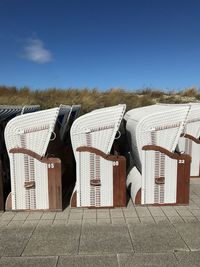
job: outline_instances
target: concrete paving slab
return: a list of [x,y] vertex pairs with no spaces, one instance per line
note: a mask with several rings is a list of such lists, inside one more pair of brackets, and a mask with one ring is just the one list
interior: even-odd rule
[[37,220],[41,219],[41,218],[44,213],[44,212],[33,211],[31,212],[30,212],[27,218],[27,220]]
[[82,253],[88,254],[93,253],[112,253],[129,252],[133,251],[132,243],[131,242],[127,227],[122,225],[85,225],[82,229],[82,233],[81,235],[79,252]]
[[3,227],[5,228],[0,228],[0,256],[12,256],[12,257],[21,255],[29,239],[32,234],[34,229],[33,227],[29,227],[23,228],[24,227],[19,228],[13,227]]
[[121,267],[143,267],[145,266],[154,267],[158,266],[163,267],[173,267],[178,266],[178,263],[173,253],[147,253],[149,254],[142,253],[140,254],[137,253],[133,254],[120,254],[118,255],[119,265]]
[[116,255],[79,255],[77,256],[70,257],[68,256],[63,256],[59,257],[58,263],[57,267],[75,267],[79,266],[84,267],[95,267],[93,266],[100,267],[116,267],[118,266],[117,257]]
[[34,232],[29,241],[23,253],[23,256],[41,256],[45,255],[47,256],[51,255],[52,256],[72,254],[76,254],[79,252],[78,251],[80,232],[81,227],[76,225],[70,225],[64,226],[60,225],[52,226],[37,227]]
[[191,250],[200,250],[200,226],[199,222],[195,222],[193,223],[181,223],[175,224],[175,227],[183,239]]
[[200,251],[194,251],[190,252],[176,252],[175,254],[178,260],[181,267],[199,267],[200,265]]
[[55,267],[58,259],[58,257],[2,257],[0,260],[0,266],[5,267],[43,267]]
[[56,212],[46,212],[42,215],[41,219],[44,220],[53,220],[55,218],[56,214]]
[[27,219],[28,215],[29,217],[30,212],[25,212],[27,211],[23,212],[17,212],[13,218],[12,220],[22,220],[22,221]]
[[135,225],[130,225],[129,228],[132,240],[134,246],[135,252],[147,252],[151,253],[166,252],[170,252],[176,250],[188,250],[188,249],[184,242],[171,224],[147,224],[149,225],[143,224],[137,224]]

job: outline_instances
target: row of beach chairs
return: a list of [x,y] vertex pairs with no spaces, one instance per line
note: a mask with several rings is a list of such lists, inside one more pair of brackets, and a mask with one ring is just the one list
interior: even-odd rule
[[200,104],[195,103],[187,104],[159,104],[133,109],[125,113],[126,105],[122,104],[95,110],[79,117],[81,105],[62,105],[58,107],[40,111],[38,106],[0,106],[0,210],[62,210],[68,203],[72,207],[90,207],[94,208],[109,207],[125,207],[127,189],[134,204],[147,205],[162,205],[189,204],[189,185],[190,177],[200,177]]

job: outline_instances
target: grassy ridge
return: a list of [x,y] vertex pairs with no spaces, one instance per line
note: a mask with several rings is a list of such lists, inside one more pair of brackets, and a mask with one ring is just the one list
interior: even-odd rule
[[81,104],[82,108],[82,113],[86,113],[92,110],[103,107],[124,103],[127,105],[127,110],[137,107],[149,105],[153,104],[157,102],[168,103],[175,103],[200,102],[200,91],[195,87],[187,88],[181,91],[177,92],[167,92],[160,90],[147,89],[134,91],[128,91],[121,89],[111,89],[106,91],[102,91],[95,89],[90,90],[86,88],[87,89],[78,89],[70,88],[63,90],[55,88],[51,88],[46,90],[39,90],[33,91],[26,87],[22,88],[0,86],[0,105],[22,105],[39,104],[41,107],[41,109],[51,108],[57,106],[61,104]]

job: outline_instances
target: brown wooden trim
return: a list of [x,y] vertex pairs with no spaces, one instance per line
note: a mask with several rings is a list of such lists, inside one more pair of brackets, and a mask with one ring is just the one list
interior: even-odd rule
[[61,162],[59,158],[50,158],[42,157],[36,153],[30,150],[23,148],[13,148],[8,152],[11,153],[15,154],[17,153],[24,154],[30,156],[35,159],[36,159],[41,162],[44,163],[57,163]]
[[48,186],[49,204],[49,209],[52,210],[62,210],[62,186],[61,167],[61,162],[51,164],[51,161],[48,167]]
[[144,146],[143,146],[142,150],[149,150],[158,151],[165,154],[169,157],[173,159],[180,160],[190,160],[191,162],[191,156],[190,156],[186,154],[180,154],[171,152],[168,150],[162,147],[154,145],[146,145]]
[[24,187],[27,189],[35,189],[35,181],[29,181],[24,183]]
[[135,204],[138,205],[136,204],[141,204],[141,188],[140,188],[137,193],[135,199]]
[[189,139],[198,144],[200,144],[200,139],[198,139],[195,137],[191,135],[187,134],[183,134],[182,137]]
[[176,203],[179,204],[189,204],[190,178],[190,166],[191,160],[186,158],[184,162],[178,161],[177,164],[177,190]]
[[196,179],[200,178],[200,174],[199,176],[190,176],[190,178],[196,178]]
[[76,150],[76,151],[81,152],[86,152],[93,153],[100,156],[105,159],[111,161],[115,161],[117,160],[116,156],[108,154],[106,154],[100,150],[93,147],[83,146],[82,147],[78,147]]
[[77,192],[75,191],[72,196],[71,199],[71,207],[77,207]]
[[126,205],[126,161],[125,157],[121,156],[115,156],[115,161],[118,161],[118,165],[115,164],[113,167],[113,207],[125,207]]
[[11,191],[7,197],[5,204],[5,210],[8,211],[12,210],[12,194]]

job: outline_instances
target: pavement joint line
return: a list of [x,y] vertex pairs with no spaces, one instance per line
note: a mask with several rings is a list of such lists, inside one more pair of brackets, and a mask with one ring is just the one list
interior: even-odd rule
[[77,254],[81,253],[80,252],[80,245],[82,233],[83,225],[83,219],[82,219],[80,228],[80,232],[78,244],[78,249]]
[[[172,225],[171,223],[172,226],[180,237],[181,239],[184,243],[188,249],[190,251],[191,251],[190,247],[189,247],[181,235],[178,230],[173,223]],[[177,249],[176,251],[178,251]],[[180,249],[180,251],[181,251],[181,250]]]
[[177,251],[173,251],[173,254],[175,258],[176,259],[178,264],[180,263],[180,262],[176,254]]
[[[137,216],[138,217],[140,223],[141,223],[141,221],[137,209],[135,208],[135,212],[136,212]],[[135,207],[135,206],[134,206]]]
[[58,265],[59,260],[60,256],[57,256],[57,259],[54,267],[57,267]]
[[34,226],[30,236],[29,237],[26,243],[25,244],[25,245],[20,255],[21,258],[23,254],[23,253],[27,246],[30,240],[33,235],[33,234],[35,231],[37,227],[35,226]]
[[147,208],[148,210],[153,219],[155,224],[157,224],[154,217],[151,212],[148,206]]
[[170,222],[169,218],[163,209],[162,210],[162,211],[166,217],[169,223],[171,223],[171,220]]

